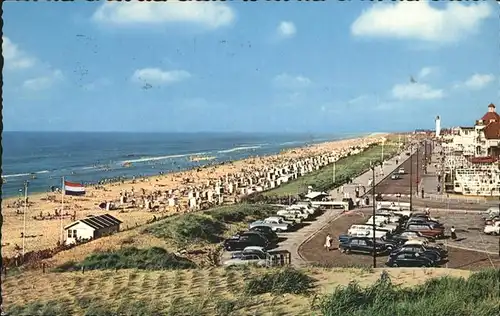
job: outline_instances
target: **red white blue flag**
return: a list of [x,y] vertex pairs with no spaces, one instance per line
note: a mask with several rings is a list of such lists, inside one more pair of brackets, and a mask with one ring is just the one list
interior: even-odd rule
[[75,196],[81,195],[85,195],[85,188],[82,184],[73,182],[65,181],[64,182],[64,194],[67,195],[77,195]]

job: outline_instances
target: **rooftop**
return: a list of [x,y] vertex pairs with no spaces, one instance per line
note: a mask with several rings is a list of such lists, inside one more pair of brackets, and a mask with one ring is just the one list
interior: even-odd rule
[[104,215],[95,216],[91,216],[83,219],[78,220],[64,227],[64,229],[67,229],[81,222],[95,229],[99,229],[118,225],[122,223],[123,222],[114,217],[108,214],[104,214]]

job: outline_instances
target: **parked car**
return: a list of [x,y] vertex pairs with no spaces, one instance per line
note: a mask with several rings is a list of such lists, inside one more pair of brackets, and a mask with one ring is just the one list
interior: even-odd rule
[[418,219],[423,219],[431,221],[439,222],[438,219],[431,217],[428,215],[424,213],[415,213],[408,219],[410,220],[415,218]]
[[405,174],[405,169],[402,167],[401,166],[398,170],[398,173],[402,175]]
[[310,214],[307,211],[298,209],[294,209],[286,208],[288,209],[279,210],[277,213],[278,216],[282,216],[284,217],[291,216],[291,217],[303,219],[303,220],[308,219]]
[[432,224],[428,223],[413,223],[406,226],[406,230],[411,231],[416,231],[421,233],[424,237],[443,238],[444,236],[444,227],[437,227]]
[[271,242],[277,242],[279,239],[278,235],[273,231],[271,227],[267,226],[255,226],[248,231],[256,231],[261,233]]
[[389,256],[386,265],[390,267],[432,267],[436,265],[429,257],[422,256],[418,253],[407,252],[405,253],[401,253],[394,257]]
[[224,241],[224,248],[228,251],[242,250],[246,247],[251,246],[258,246],[266,248],[270,245],[269,241],[264,237],[255,233],[254,235],[243,235],[245,236],[236,235]]
[[299,224],[302,223],[303,219],[303,217],[296,215],[298,214],[293,213],[293,211],[291,212],[284,210],[280,210],[282,211],[278,211],[276,215],[277,215],[282,218],[283,218],[284,221],[292,224],[293,225]]
[[434,251],[425,251],[419,248],[419,247],[408,246],[404,246],[402,247],[392,251],[389,255],[391,257],[397,256],[402,253],[417,253],[420,255],[418,256],[423,256],[427,257],[433,261],[433,262],[437,263],[442,261],[442,258]]
[[423,246],[427,249],[432,250],[436,250],[442,258],[444,258],[448,257],[448,250],[443,247],[442,244],[432,244],[427,241],[413,240],[409,240],[404,243],[404,246],[415,245],[419,245]]
[[245,255],[254,254],[258,256],[258,257],[262,259],[265,259],[269,256],[263,247],[253,246],[248,246],[250,247],[246,247],[241,251],[233,252],[231,255],[231,259],[240,258]]
[[376,216],[382,216],[387,218],[389,223],[394,223],[398,224],[402,222],[404,217],[399,214],[396,214],[391,211],[380,210],[380,209],[376,212]]
[[489,234],[500,235],[500,221],[498,221],[491,225],[486,225],[484,229],[484,233],[487,234]]
[[[357,230],[366,231],[373,231],[373,227],[372,225],[362,224],[355,224],[350,227],[348,231],[348,235],[351,231]],[[394,231],[395,230],[391,227],[376,226],[375,229],[375,231],[379,231],[388,233],[389,234],[393,233]]]
[[483,219],[488,219],[492,217],[500,216],[500,210],[498,206],[494,206],[489,208],[481,215],[483,215]]
[[415,231],[405,231],[401,233],[391,236],[390,239],[401,243],[405,242],[409,240],[415,240],[430,241],[434,241],[434,238],[426,236],[425,237],[422,233]]
[[292,227],[301,222],[302,222],[302,219],[296,220],[291,219],[287,219],[282,216],[280,216],[274,215],[276,216],[272,216],[265,219],[267,221],[273,221],[287,223]]
[[500,221],[500,216],[496,216],[485,220],[485,225],[494,225],[495,223]]
[[[257,235],[260,237],[264,238],[269,241],[269,246],[276,244],[277,240],[277,237],[274,241],[273,238],[271,238],[275,236],[271,236],[270,235],[271,239],[267,236],[270,236],[264,232],[252,230],[247,230],[249,231],[243,231],[237,232],[239,233],[234,236],[241,236],[239,237],[246,236],[252,236]],[[277,236],[275,232],[274,234]]]
[[393,173],[391,176],[391,180],[397,180],[401,179],[401,178],[400,174],[396,173]]
[[255,254],[244,254],[239,257],[230,259],[223,262],[223,266],[228,267],[246,265],[251,265],[264,266],[267,264],[267,260],[265,258],[261,258],[259,255]]
[[[344,242],[339,244],[339,251],[346,253],[363,253],[372,254],[374,247],[373,241],[368,238],[364,237],[352,237]],[[375,243],[375,250],[376,254],[381,254],[387,252],[389,248],[384,244],[379,243]]]
[[[383,235],[382,237],[376,237],[376,243],[382,244],[386,246],[388,251],[392,251],[390,250],[395,249],[398,247],[398,243],[394,241],[386,239]],[[340,234],[338,238],[339,244],[344,243],[350,240],[350,239],[354,237],[346,234]],[[356,236],[356,238],[362,239],[366,239],[372,241],[373,237]]]
[[405,244],[395,250],[395,252],[406,251],[411,251],[419,253],[422,255],[424,255],[428,256],[432,259],[437,262],[441,262],[443,258],[443,257],[440,250],[428,248],[422,245],[414,244]]
[[312,203],[308,201],[304,202],[298,202],[298,204],[295,204],[288,207],[288,209],[293,209],[297,210],[304,211],[310,215],[314,215],[318,212],[318,208],[312,205]]
[[412,224],[428,224],[434,226],[432,227],[440,228],[444,228],[444,226],[442,223],[430,220],[427,220],[423,218],[412,218],[407,221],[406,226],[407,227]]
[[281,220],[271,219],[267,218],[269,219],[255,221],[250,224],[249,227],[251,230],[253,227],[260,226],[267,226],[271,228],[274,232],[279,232],[286,231],[290,230],[291,226],[290,224],[285,222]]

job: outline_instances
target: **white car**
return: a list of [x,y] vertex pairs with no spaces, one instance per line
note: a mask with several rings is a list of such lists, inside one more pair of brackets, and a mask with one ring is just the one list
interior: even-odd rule
[[292,215],[293,216],[304,219],[308,219],[310,214],[305,211],[300,210],[296,209],[292,209],[286,208],[288,209],[280,210],[277,213],[278,216],[284,216],[284,217]]
[[307,212],[308,214],[313,215],[316,213],[317,209],[311,206],[311,207],[304,205],[300,204],[302,205],[292,205],[287,208],[287,209],[298,210],[303,212]]
[[405,170],[402,166],[400,169],[399,167],[398,173],[401,174],[405,174]]
[[500,235],[500,221],[498,221],[491,225],[486,225],[484,229],[484,233],[487,234],[489,234]]
[[259,255],[254,253],[246,254],[243,253],[240,257],[236,258],[234,258],[224,261],[223,264],[226,267],[236,266],[243,265],[250,265],[265,266],[267,263],[266,259]]

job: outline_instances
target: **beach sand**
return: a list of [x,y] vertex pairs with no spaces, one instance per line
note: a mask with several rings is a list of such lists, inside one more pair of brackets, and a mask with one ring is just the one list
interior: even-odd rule
[[[269,166],[286,159],[295,159],[335,151],[362,144],[368,137],[377,141],[388,134],[376,134],[361,138],[349,139],[322,143],[300,148],[289,149],[277,155],[250,158],[220,165],[207,167],[200,170],[191,170],[172,173],[140,179],[136,179],[135,183],[131,180],[103,185],[101,188],[87,187],[85,196],[81,197],[69,196],[64,196],[64,209],[63,214],[68,213],[62,220],[62,225],[66,225],[72,222],[71,215],[76,214],[76,220],[92,215],[111,214],[122,221],[121,229],[143,225],[149,220],[179,212],[175,208],[166,206],[155,212],[137,207],[121,210],[103,210],[99,208],[99,204],[105,201],[112,201],[119,205],[120,192],[134,190],[137,197],[143,189],[147,192],[173,189],[186,190],[198,184],[205,184],[208,180],[250,169],[260,169],[264,166]],[[55,210],[61,210],[61,194],[51,193],[41,193],[29,195],[30,206],[26,215],[26,227],[25,252],[51,248],[55,247],[61,236],[61,220],[55,214]],[[11,257],[15,255],[15,245],[22,247],[23,215],[23,207],[16,207],[12,205],[20,198],[9,198],[2,201],[3,224],[2,229],[2,256]],[[41,215],[48,217],[50,213],[54,219],[36,220],[32,217]],[[187,198],[185,195],[181,200],[182,207],[187,209]],[[187,178],[191,179],[190,183],[183,182]]]

